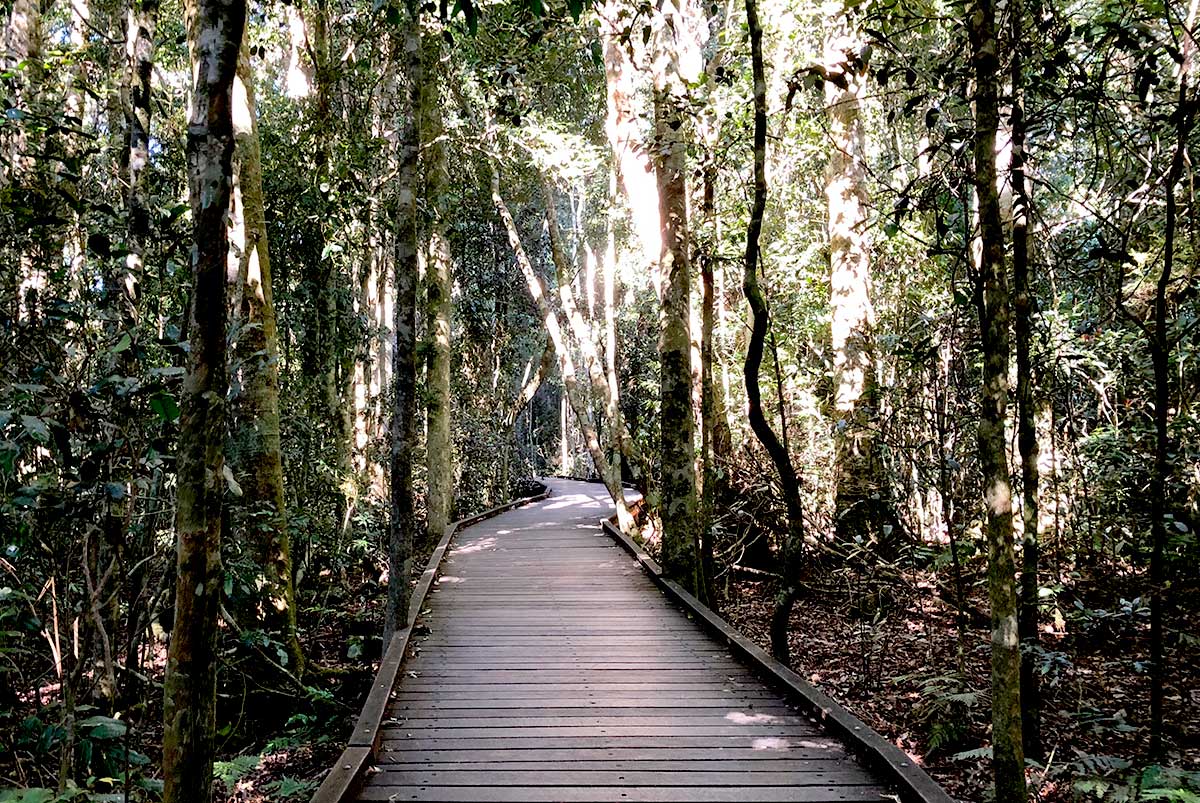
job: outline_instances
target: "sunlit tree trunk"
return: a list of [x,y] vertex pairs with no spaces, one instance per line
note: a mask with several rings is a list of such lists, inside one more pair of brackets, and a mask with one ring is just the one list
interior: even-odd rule
[[193,230],[188,368],[183,387],[177,454],[177,571],[174,626],[169,646],[164,684],[163,797],[164,803],[211,803],[215,720],[217,618],[222,584],[220,550],[226,419],[226,294],[225,267],[228,250],[226,220],[231,196],[234,141],[231,94],[246,17],[245,0],[197,0],[190,39],[194,43],[192,100],[187,142],[187,159]]
[[992,625],[992,727],[995,798],[998,803],[1022,803],[1027,799],[1021,729],[1020,657],[1016,599],[1012,503],[1005,431],[1008,399],[1010,301],[1005,265],[1005,236],[997,187],[996,136],[1000,120],[998,90],[999,65],[994,0],[976,0],[968,10],[975,85],[974,183],[977,196],[980,237],[975,294],[980,324],[983,367],[978,432],[978,446],[983,479],[988,549],[988,583]]
[[834,380],[834,441],[835,527],[841,541],[851,543],[857,538],[887,546],[895,529],[887,501],[890,497],[877,442],[877,384],[873,337],[875,316],[871,293],[865,124],[860,110],[869,65],[864,62],[865,43],[852,34],[841,8],[835,18],[827,20],[824,65],[826,71],[825,94],[830,140],[830,155],[826,176],[831,275],[831,326]]
[[627,4],[612,0],[598,8],[606,81],[606,132],[613,155],[614,167],[630,213],[630,220],[648,267],[649,280],[656,292],[661,292],[661,281],[658,263],[663,247],[656,168],[650,153],[642,144],[638,121],[636,69],[628,51],[630,47],[640,49],[638,35],[629,35],[630,26],[636,27]]
[[774,432],[763,411],[759,379],[770,316],[758,279],[761,251],[759,243],[767,195],[766,163],[767,119],[766,79],[762,45],[763,33],[759,20],[756,0],[746,0],[745,5],[750,38],[754,87],[754,125],[753,129],[754,189],[744,257],[743,290],[751,310],[751,333],[744,366],[748,416],[752,431],[769,454],[778,474],[788,514],[788,532],[783,544],[781,559],[781,577],[771,621],[771,648],[776,658],[786,664],[789,658],[788,636],[791,611],[798,597],[804,534],[804,525],[800,481],[787,448]]
[[233,93],[233,114],[235,143],[228,274],[235,284],[231,292],[238,305],[232,308],[237,336],[233,350],[241,373],[241,390],[234,402],[231,462],[237,470],[249,516],[243,533],[262,572],[258,617],[267,628],[278,635],[287,650],[293,673],[302,674],[304,661],[297,633],[295,592],[280,440],[279,351],[262,183],[262,159],[249,48],[244,35]]
[[403,75],[396,113],[399,134],[397,171],[392,206],[394,213],[394,283],[395,287],[393,368],[389,466],[391,503],[388,546],[389,576],[384,636],[384,643],[388,645],[393,634],[407,625],[415,516],[414,509],[413,464],[416,440],[416,311],[419,264],[419,235],[416,204],[421,136],[419,116],[423,78],[419,10],[415,0],[409,0],[402,30],[393,35],[392,53]]
[[431,538],[439,540],[449,520],[454,502],[454,457],[451,430],[452,401],[451,388],[451,342],[452,292],[451,255],[445,232],[444,209],[449,188],[447,153],[442,122],[440,88],[445,71],[441,69],[441,31],[432,31],[425,36],[425,67],[421,93],[422,135],[425,151],[425,189],[428,214],[428,257],[426,261],[424,318],[428,345],[426,396],[427,526]]

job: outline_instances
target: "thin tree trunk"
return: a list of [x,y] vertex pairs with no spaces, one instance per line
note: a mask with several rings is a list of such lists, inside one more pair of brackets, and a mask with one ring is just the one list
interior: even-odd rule
[[1021,646],[1021,677],[1022,731],[1025,755],[1040,760],[1044,758],[1041,736],[1041,698],[1039,665],[1039,489],[1038,448],[1031,348],[1034,310],[1030,284],[1029,231],[1031,204],[1025,178],[1025,149],[1026,135],[1023,104],[1022,46],[1023,0],[1014,0],[1010,9],[1013,49],[1011,76],[1014,95],[1011,116],[1012,155],[1010,173],[1013,201],[1013,299],[1014,337],[1016,369],[1017,430],[1021,469],[1022,503],[1022,554],[1020,602],[1018,627]]
[[278,336],[273,295],[262,183],[262,159],[249,49],[244,33],[233,94],[235,150],[233,161],[234,185],[230,233],[229,274],[236,277],[236,295],[241,303],[232,311],[238,320],[235,355],[241,369],[241,391],[235,401],[231,462],[235,462],[251,519],[245,530],[254,558],[263,571],[260,602],[262,623],[279,636],[288,653],[292,674],[303,674],[304,659],[297,632],[295,590],[282,461],[280,422]]
[[392,43],[393,56],[400,59],[404,83],[397,112],[400,121],[399,162],[394,199],[395,227],[394,256],[395,286],[393,371],[393,407],[391,412],[390,479],[391,509],[388,546],[389,570],[388,597],[385,616],[384,645],[389,644],[393,634],[407,625],[415,522],[413,478],[413,458],[416,439],[416,311],[419,251],[416,196],[418,163],[421,138],[419,119],[420,89],[423,82],[420,34],[419,8],[415,0],[408,0],[404,27]]
[[798,596],[804,537],[804,527],[800,480],[787,450],[773,431],[763,412],[759,376],[770,317],[758,280],[761,230],[767,195],[766,164],[767,112],[765,69],[762,47],[763,32],[759,21],[756,0],[746,0],[745,5],[750,38],[754,87],[754,192],[744,258],[743,290],[752,312],[752,327],[744,367],[749,422],[754,433],[769,455],[778,473],[788,516],[788,532],[782,548],[781,579],[771,623],[771,643],[774,656],[786,664],[789,659],[788,633],[791,611]]
[[1188,141],[1195,121],[1196,101],[1191,92],[1190,77],[1195,51],[1194,27],[1199,3],[1192,1],[1185,25],[1182,61],[1179,73],[1179,86],[1174,117],[1176,140],[1169,169],[1164,183],[1165,205],[1163,267],[1155,287],[1153,328],[1148,337],[1153,369],[1155,398],[1153,421],[1155,432],[1154,458],[1150,483],[1152,548],[1150,566],[1150,706],[1151,754],[1157,758],[1163,755],[1164,705],[1164,689],[1166,674],[1163,618],[1167,602],[1167,582],[1164,560],[1167,538],[1167,518],[1172,468],[1171,463],[1170,409],[1172,388],[1171,363],[1176,343],[1169,329],[1168,298],[1174,270],[1178,214],[1176,188],[1189,164]]
[[225,264],[229,246],[225,223],[230,201],[234,144],[231,94],[246,15],[245,0],[198,0],[192,30],[194,80],[187,143],[189,185],[193,223],[192,296],[190,308],[188,370],[183,387],[177,455],[177,572],[174,627],[169,645],[164,686],[163,803],[211,803],[215,728],[216,654],[217,620],[221,589],[220,548],[226,417],[226,297]]
[[1013,546],[1012,503],[1005,432],[1008,386],[1010,305],[1004,259],[1005,239],[997,187],[996,136],[1000,120],[998,90],[999,65],[994,0],[975,0],[969,12],[975,86],[974,181],[978,202],[981,247],[975,293],[980,323],[983,363],[978,444],[983,481],[988,549],[988,582],[992,624],[992,728],[995,793],[996,803],[1024,803],[1026,796],[1021,728],[1020,661]]

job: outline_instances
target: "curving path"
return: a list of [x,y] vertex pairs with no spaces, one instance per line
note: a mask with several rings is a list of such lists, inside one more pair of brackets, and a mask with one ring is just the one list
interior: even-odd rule
[[851,757],[842,743],[802,716],[664,596],[635,561],[597,526],[612,508],[602,485],[550,479],[551,498],[500,515],[456,535],[421,619],[428,632],[418,639],[393,692],[376,765],[369,772],[357,799],[473,803],[635,803],[639,801],[872,801],[896,799],[880,780]]

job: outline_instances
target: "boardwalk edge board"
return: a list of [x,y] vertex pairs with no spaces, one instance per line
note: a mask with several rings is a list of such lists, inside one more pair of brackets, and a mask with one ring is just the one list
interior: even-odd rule
[[665,577],[659,564],[635,541],[617,527],[610,518],[600,522],[604,530],[638,561],[648,575],[672,598],[722,639],[761,674],[798,701],[832,732],[846,741],[849,747],[896,785],[903,799],[909,803],[955,803],[954,799],[905,753],[830,697],[781,663],[697,599],[679,584]]
[[348,741],[347,746],[311,799],[309,803],[341,803],[359,793],[364,773],[379,751],[381,727],[389,698],[405,656],[414,626],[453,536],[465,528],[526,504],[547,499],[551,493],[545,484],[537,483],[542,489],[540,493],[512,501],[449,524],[412,593],[406,626],[394,634],[384,655],[370,691]]

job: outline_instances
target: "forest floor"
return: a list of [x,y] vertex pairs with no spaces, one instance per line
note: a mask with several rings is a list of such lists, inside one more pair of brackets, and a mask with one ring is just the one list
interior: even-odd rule
[[[954,796],[962,801],[982,801],[990,798],[989,754],[989,629],[977,611],[959,636],[954,610],[937,600],[926,577],[915,583],[888,586],[886,595],[857,593],[854,588],[823,588],[798,601],[791,625],[793,668],[907,752]],[[1142,799],[1130,778],[1172,789],[1196,789],[1200,767],[1200,661],[1195,643],[1183,638],[1169,656],[1168,718],[1175,737],[1163,769],[1145,774],[1147,731],[1142,725],[1149,697],[1147,675],[1135,656],[1144,655],[1144,626],[1139,617],[1072,607],[1075,629],[1093,624],[1085,637],[1070,637],[1060,629],[1044,636],[1043,674],[1045,759],[1030,774],[1031,800],[1052,801]],[[773,591],[771,583],[738,581],[730,590],[722,614],[761,646],[769,647],[768,629]],[[1200,633],[1200,620],[1192,613],[1186,622],[1176,622],[1180,633]],[[1198,800],[1164,795],[1156,799]],[[986,600],[980,599],[977,610],[986,610]]]

